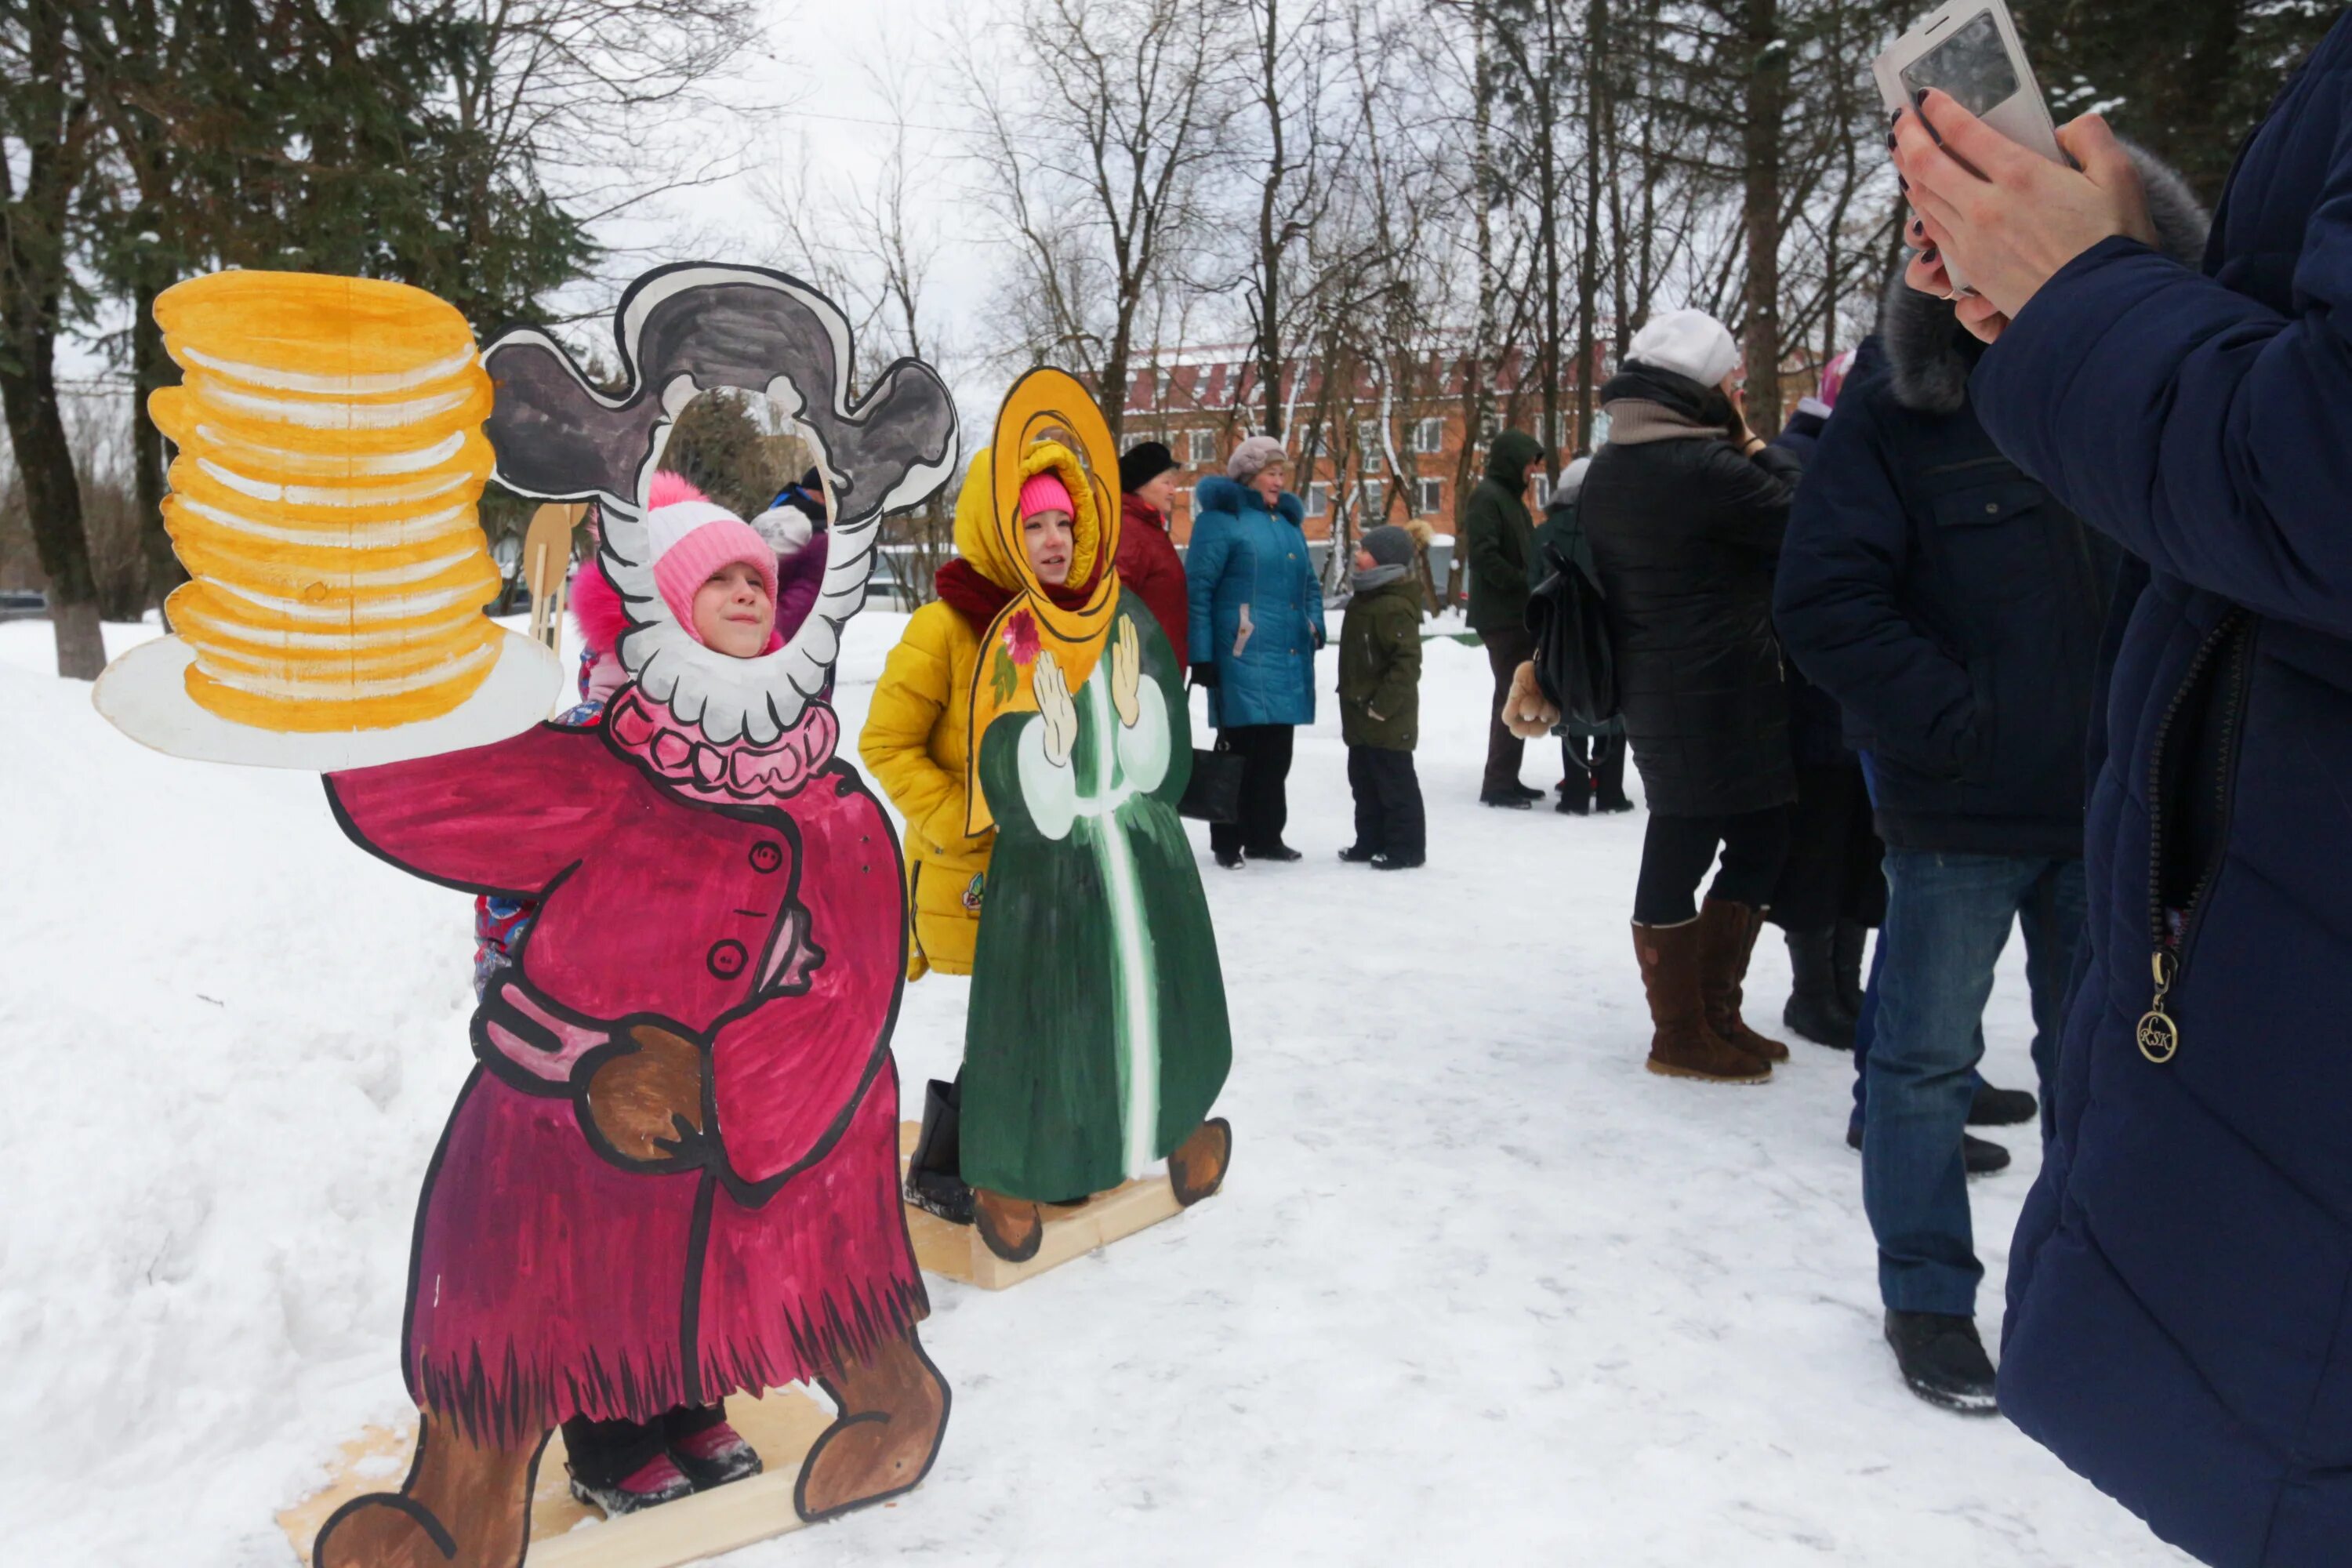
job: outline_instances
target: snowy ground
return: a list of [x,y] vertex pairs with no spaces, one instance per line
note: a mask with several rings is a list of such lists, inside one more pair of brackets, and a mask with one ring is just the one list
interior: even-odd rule
[[[1421,768],[1431,808],[1431,867],[1397,877],[1337,864],[1349,810],[1326,656],[1324,721],[1300,739],[1290,798],[1302,865],[1207,873],[1236,1025],[1232,1184],[1203,1208],[1001,1296],[935,1281],[927,1341],[956,1391],[943,1456],[906,1502],[733,1555],[729,1568],[914,1561],[980,1564],[1302,1563],[2086,1565],[2185,1563],[2008,1426],[1939,1415],[1901,1389],[1883,1344],[1855,1156],[1843,1145],[1848,1058],[1805,1044],[1765,1089],[1716,1089],[1645,1074],[1646,1022],[1625,924],[1643,821],[1494,812],[1475,804],[1487,677],[1480,650],[1443,639],[1430,645]],[[12,1090],[11,1177],[0,1223],[0,1507],[11,1563],[117,1568],[290,1563],[270,1515],[318,1482],[335,1440],[405,1408],[395,1363],[412,1202],[430,1147],[467,1066],[467,903],[361,855],[334,830],[314,777],[181,763],[145,752],[96,718],[84,687],[54,679],[46,623],[0,624],[0,703],[18,726],[0,754],[0,1054]],[[908,1103],[957,1060],[963,984],[936,977],[910,989],[897,1043]],[[2031,1135],[2015,1134],[2013,1171],[1973,1186],[1994,1336],[2009,1235],[2037,1161]],[[2030,1085],[2023,986],[2014,945],[1986,1026],[1995,1082]],[[855,624],[839,695],[854,735],[898,618],[870,614]],[[1759,1017],[1777,1019],[1787,961],[1768,933],[1751,990]],[[1556,759],[1533,747],[1527,780],[1551,784]]]

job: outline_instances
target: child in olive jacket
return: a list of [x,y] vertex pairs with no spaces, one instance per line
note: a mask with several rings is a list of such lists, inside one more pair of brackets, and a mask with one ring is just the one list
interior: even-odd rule
[[1415,542],[1405,529],[1386,524],[1365,531],[1355,561],[1354,591],[1341,629],[1339,685],[1349,777],[1355,801],[1356,843],[1340,853],[1340,858],[1390,871],[1417,868],[1425,860],[1425,815],[1412,753],[1417,740],[1422,610],[1420,586],[1411,574]]

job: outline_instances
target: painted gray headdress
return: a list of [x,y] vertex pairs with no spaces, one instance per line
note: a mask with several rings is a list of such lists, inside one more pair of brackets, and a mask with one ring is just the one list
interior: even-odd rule
[[[798,722],[809,700],[819,694],[839,652],[841,628],[863,604],[884,513],[918,505],[947,483],[959,460],[954,400],[931,367],[906,358],[892,363],[854,405],[849,398],[854,351],[846,317],[820,292],[780,271],[689,262],[658,268],[633,281],[614,313],[624,384],[617,395],[597,392],[562,347],[543,331],[528,328],[502,334],[483,355],[497,393],[488,428],[498,481],[526,497],[603,502],[603,562],[634,623],[616,651],[643,692],[722,744],[741,737],[764,746]],[[786,646],[748,661],[709,653],[677,622],[656,588],[644,500],[673,422],[697,394],[719,387],[765,394],[809,431],[833,501],[832,532],[820,597]]]

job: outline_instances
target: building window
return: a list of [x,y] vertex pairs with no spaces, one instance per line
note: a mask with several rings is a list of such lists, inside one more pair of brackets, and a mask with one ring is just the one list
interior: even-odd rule
[[1536,510],[1540,510],[1549,506],[1551,482],[1548,475],[1538,473],[1533,479]]
[[1120,450],[1122,454],[1130,452],[1150,437],[1145,431],[1129,431],[1120,437]]
[[1188,455],[1191,465],[1197,468],[1213,464],[1216,459],[1216,436],[1214,430],[1194,430],[1188,433]]
[[1432,456],[1440,454],[1443,447],[1444,421],[1438,417],[1424,417],[1415,422],[1413,428],[1412,448],[1418,455]]
[[1307,487],[1305,503],[1306,515],[1309,517],[1322,517],[1327,515],[1329,508],[1329,487],[1327,482],[1311,482]]
[[1363,420],[1357,423],[1356,440],[1363,466],[1368,468],[1386,463],[1382,426],[1378,420]]
[[1360,526],[1368,527],[1375,525],[1382,514],[1379,486],[1367,480],[1358,486],[1357,506]]
[[1443,480],[1436,479],[1420,479],[1415,483],[1415,511],[1422,515],[1435,515],[1443,509]]

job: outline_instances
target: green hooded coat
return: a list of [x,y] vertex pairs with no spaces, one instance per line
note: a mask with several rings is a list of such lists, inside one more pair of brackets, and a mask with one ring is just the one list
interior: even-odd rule
[[1347,607],[1340,635],[1339,685],[1344,742],[1349,745],[1407,752],[1414,750],[1418,729],[1418,688],[1421,668],[1421,586],[1411,575],[1355,595]]
[[1534,556],[1533,521],[1522,499],[1529,468],[1543,457],[1543,447],[1530,434],[1508,429],[1497,437],[1489,454],[1486,476],[1474,489],[1460,517],[1462,545],[1472,571],[1466,616],[1471,627],[1481,634],[1524,630],[1528,591],[1528,574]]

